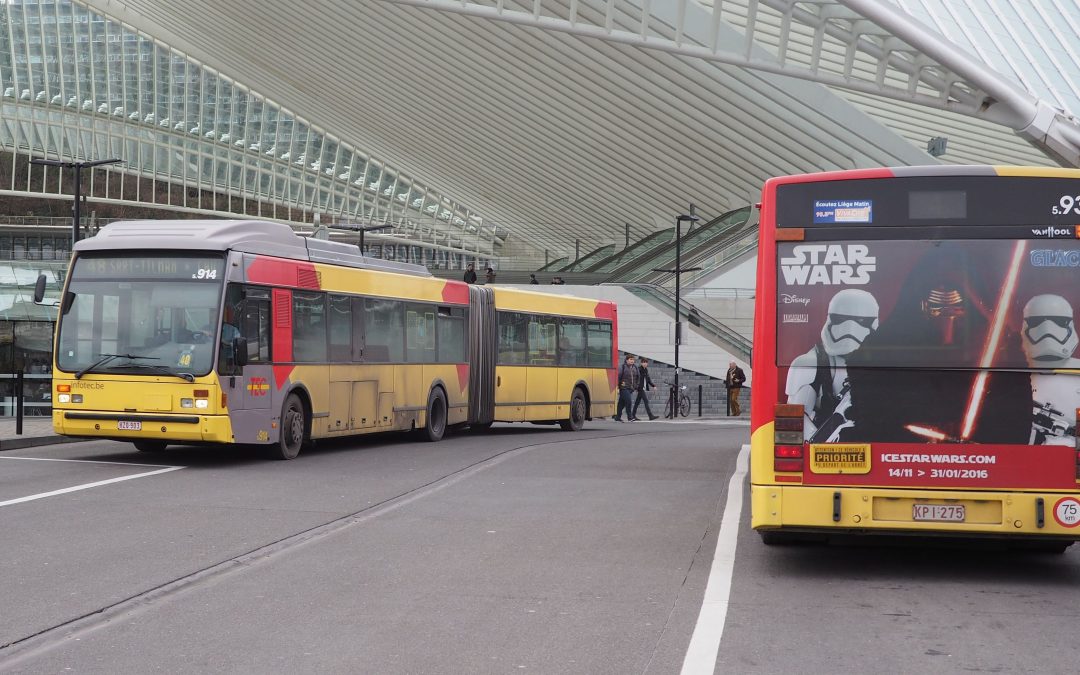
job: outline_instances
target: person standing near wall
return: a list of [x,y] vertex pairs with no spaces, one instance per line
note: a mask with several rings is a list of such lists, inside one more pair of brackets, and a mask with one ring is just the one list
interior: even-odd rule
[[464,275],[463,279],[466,283],[471,284],[475,284],[477,281],[477,275],[474,268],[474,264],[470,262],[467,265]]
[[738,400],[741,388],[746,379],[744,371],[733,361],[731,361],[725,379],[725,385],[727,389],[728,411],[728,416],[739,416],[741,413],[741,407]]

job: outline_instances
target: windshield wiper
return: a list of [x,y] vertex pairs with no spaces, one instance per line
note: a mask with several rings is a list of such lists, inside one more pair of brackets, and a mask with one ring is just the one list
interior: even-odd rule
[[[179,377],[190,383],[194,381],[194,376],[190,373],[180,372],[176,372],[164,366],[155,364],[121,364],[116,366],[111,366],[109,370],[126,369],[149,369],[169,375]],[[145,358],[152,358],[150,357],[142,357]]]
[[76,372],[73,377],[79,379],[85,374],[95,369],[116,358],[141,359],[147,359],[158,360],[158,357],[153,357],[130,354],[104,354],[98,354],[101,358],[94,363]]

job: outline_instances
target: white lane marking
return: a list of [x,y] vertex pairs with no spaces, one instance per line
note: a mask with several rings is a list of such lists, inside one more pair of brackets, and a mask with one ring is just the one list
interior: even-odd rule
[[186,467],[180,466],[171,466],[162,469],[83,484],[48,492],[36,494],[0,502],[0,507],[3,507],[49,497],[92,488],[114,483],[175,471]]
[[749,445],[743,445],[737,459],[735,471],[729,481],[726,504],[717,538],[716,546],[699,616],[681,670],[682,675],[712,674],[715,670],[718,653],[728,609],[736,547],[743,500],[743,483],[748,467]]
[[171,465],[150,464],[127,462],[119,462],[96,460],[86,460],[53,458],[29,457],[0,455],[0,459],[11,459],[35,461],[67,462],[78,463],[87,463],[117,465],[153,467],[167,467]]

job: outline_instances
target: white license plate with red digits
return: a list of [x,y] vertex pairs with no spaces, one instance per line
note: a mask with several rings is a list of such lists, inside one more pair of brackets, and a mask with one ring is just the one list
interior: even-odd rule
[[966,512],[965,505],[933,504],[913,504],[913,520],[923,522],[965,522]]

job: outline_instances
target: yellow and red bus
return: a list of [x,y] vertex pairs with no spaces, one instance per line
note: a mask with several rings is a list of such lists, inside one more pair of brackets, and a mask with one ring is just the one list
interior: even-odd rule
[[131,441],[139,450],[161,450],[171,443],[266,444],[277,458],[292,459],[310,441],[372,432],[414,430],[430,441],[439,441],[448,427],[485,427],[496,421],[559,423],[566,430],[579,430],[587,419],[613,415],[616,394],[617,320],[614,303],[435,279],[424,267],[367,258],[351,245],[299,236],[284,224],[262,221],[133,221],[112,223],[76,246],[61,300],[54,347],[53,425],[59,435]]
[[774,178],[765,183],[761,210],[753,364],[751,471],[752,525],[768,543],[840,533],[978,537],[1061,550],[1080,536],[1080,460],[1076,432],[1080,406],[1080,356],[1075,311],[1080,305],[1080,171],[1008,167],[944,166],[846,171]]

